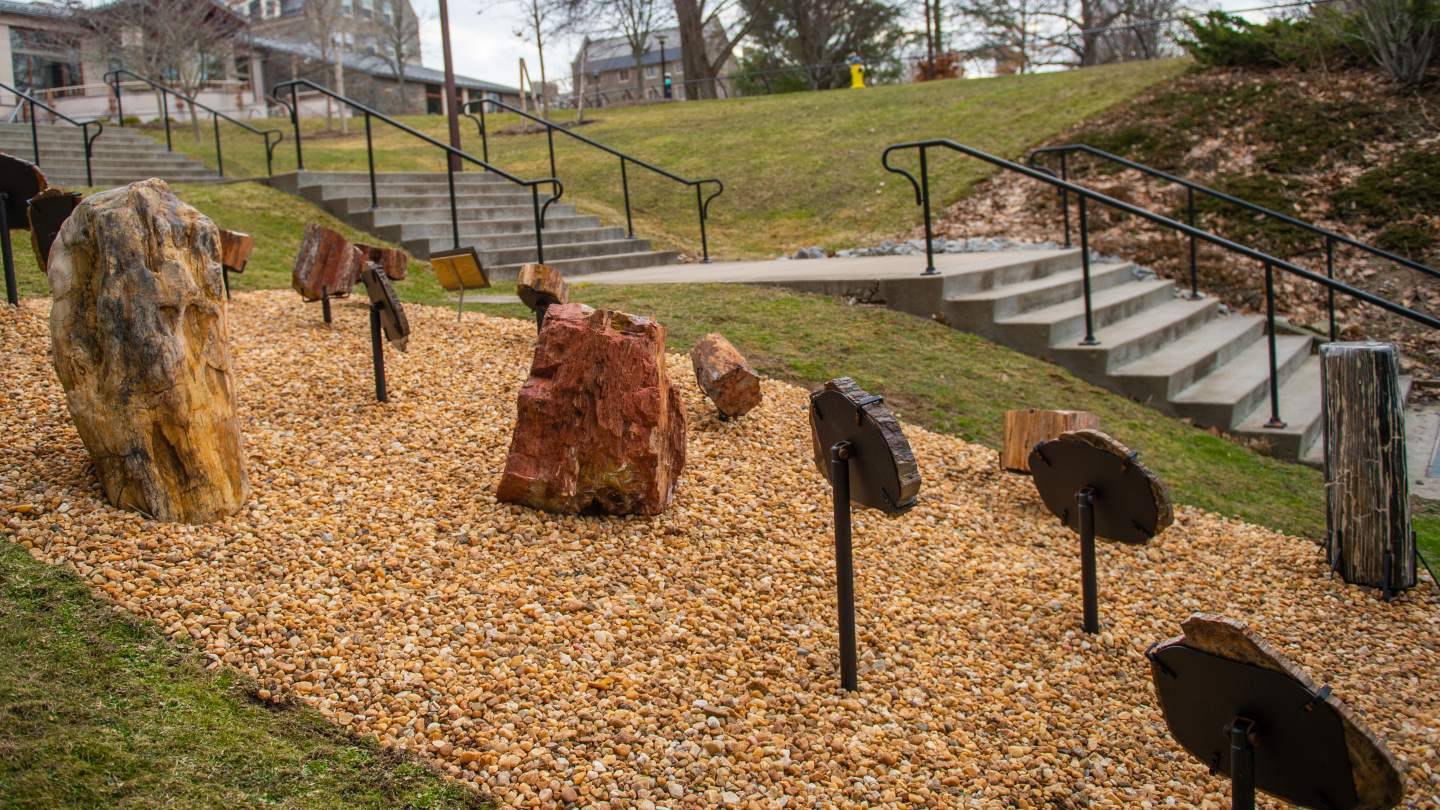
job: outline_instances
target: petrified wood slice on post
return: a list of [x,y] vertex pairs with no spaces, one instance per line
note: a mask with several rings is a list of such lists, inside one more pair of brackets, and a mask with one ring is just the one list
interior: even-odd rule
[[1399,380],[1399,356],[1394,344],[1367,341],[1323,344],[1320,350],[1325,441],[1328,558],[1347,582],[1384,588],[1387,592],[1413,587],[1417,580],[1414,539],[1412,535],[1404,421],[1404,407]]
[[377,266],[390,279],[398,281],[405,279],[410,258],[407,252],[401,249],[378,246],[361,243],[354,244],[364,254],[366,263]]
[[530,375],[520,391],[514,433],[496,498],[559,513],[660,514],[671,501],[686,458],[686,415],[680,395],[667,376],[664,349],[665,328],[651,319],[574,304],[553,305],[538,334]]
[[39,167],[28,161],[6,153],[0,153],[0,193],[5,194],[5,215],[11,229],[22,229],[28,227],[27,202],[50,186],[45,175]]
[[301,246],[297,254],[292,274],[292,287],[307,301],[319,301],[328,291],[329,297],[346,297],[359,279],[365,255],[338,232],[311,222],[306,227]]
[[568,287],[561,273],[550,265],[531,263],[522,266],[516,279],[517,294],[524,304],[532,310],[538,312],[551,305],[568,303]]
[[728,340],[718,333],[709,333],[696,343],[690,354],[697,381],[705,395],[714,403],[722,418],[726,419],[741,416],[759,405],[763,401],[759,377],[739,352]]
[[1089,412],[1069,410],[1053,410],[1022,409],[1006,411],[1004,415],[1002,445],[1000,460],[1002,469],[1013,472],[1030,473],[1028,458],[1035,445],[1055,438],[1068,431],[1087,429],[1098,430],[1100,426],[1099,418]]
[[[852,499],[857,503],[888,512],[900,512],[915,504],[921,484],[917,461],[897,419],[879,398],[861,389],[852,378],[842,377],[827,381],[823,390],[840,394],[858,407],[864,418],[873,424],[884,446],[883,454],[890,456],[894,472],[887,471],[885,482],[877,482],[876,497],[867,499],[852,480]],[[812,448],[815,463],[822,476],[830,480],[830,446],[822,438],[832,431],[823,428],[816,420],[821,417],[820,409],[812,403],[810,416]],[[862,426],[854,425],[839,431],[849,439],[867,432]],[[865,462],[870,469],[879,469],[881,465],[872,458]],[[855,464],[852,460],[852,478]]]
[[399,297],[390,281],[389,276],[382,272],[380,267],[373,265],[363,270],[361,276],[371,305],[380,307],[380,322],[386,339],[402,351],[406,351],[411,330]]
[[64,223],[49,255],[48,277],[54,300],[50,320],[55,369],[65,391],[67,405],[110,503],[166,521],[207,522],[236,512],[250,493],[236,409],[216,226],[206,217],[174,196],[164,181],[152,179],[97,194],[86,199]]
[[254,240],[251,235],[241,232],[224,229],[219,229],[222,267],[233,273],[243,273],[254,247]]
[[[1157,644],[1150,652],[1151,657],[1173,647],[1180,646],[1281,674],[1295,680],[1336,714],[1343,728],[1344,747],[1348,753],[1356,802],[1353,807],[1369,810],[1382,810],[1399,805],[1404,793],[1404,780],[1398,765],[1384,744],[1368,731],[1338,698],[1320,688],[1307,674],[1284,655],[1255,634],[1243,623],[1214,614],[1194,614],[1182,624],[1183,635]],[[1256,731],[1263,737],[1265,731],[1262,727]]]
[[50,248],[62,225],[80,203],[81,197],[79,193],[65,191],[57,187],[49,187],[29,200],[27,215],[31,236],[31,241],[39,266],[42,270],[47,266]]

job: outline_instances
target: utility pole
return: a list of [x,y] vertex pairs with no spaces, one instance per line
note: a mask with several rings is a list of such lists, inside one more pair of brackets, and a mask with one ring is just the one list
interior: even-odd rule
[[667,37],[663,35],[658,35],[657,37],[660,47],[660,72],[662,87],[662,99],[670,99],[670,88],[668,80],[666,61],[666,49],[665,51]]
[[[458,151],[461,147],[461,139],[458,118],[459,99],[455,84],[448,17],[447,0],[438,0],[442,40],[443,63],[445,83],[445,110],[448,120],[450,145]],[[463,164],[457,155],[449,154],[449,166],[455,171],[463,171]]]

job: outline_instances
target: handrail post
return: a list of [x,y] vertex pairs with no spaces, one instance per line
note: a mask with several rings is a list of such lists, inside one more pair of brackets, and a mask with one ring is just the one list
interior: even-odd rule
[[458,222],[458,215],[455,186],[455,161],[452,154],[447,151],[446,156],[447,174],[452,231],[452,246],[455,250],[460,248],[460,234]]
[[480,117],[480,132],[482,140],[482,159],[487,163],[489,162],[488,147],[488,136],[485,112],[485,99],[482,98],[479,105]]
[[558,177],[556,166],[554,144],[553,137],[554,129],[554,125],[547,123],[546,129],[549,155],[550,177]]
[[[1191,290],[1190,295],[1190,300],[1197,300],[1202,297],[1198,292],[1197,240],[1193,232],[1189,237],[1189,253]],[[1195,226],[1195,208],[1193,188],[1187,186],[1187,201],[1188,223],[1193,229]]]
[[120,78],[118,73],[113,73],[112,78],[116,101],[117,125],[121,127],[125,126],[123,112],[122,93],[120,85]]
[[[1335,292],[1333,287],[1327,287],[1328,299],[1329,337],[1331,342],[1337,341],[1337,327],[1335,313]],[[1327,278],[1334,279],[1334,241],[1332,236],[1326,235],[1326,270]]]
[[[219,126],[219,117],[217,112],[212,111],[212,123],[214,131],[214,135],[217,154],[217,173],[222,178],[224,177],[223,162],[223,156],[220,131]],[[195,109],[192,106],[192,115]]]
[[298,91],[296,86],[291,84],[291,94],[292,98],[290,108],[290,113],[295,139],[295,145],[297,165],[297,172],[304,170],[303,158],[298,110]]
[[89,122],[86,122],[81,128],[82,139],[84,146],[87,186],[94,186],[92,166],[92,139],[89,135]]
[[29,99],[30,105],[30,119],[32,135],[32,148],[35,164],[39,165],[40,161],[40,154],[38,142],[37,118],[34,98]]
[[162,114],[166,136],[167,152],[172,152],[173,150],[170,120],[168,113],[168,97],[164,92],[158,92],[161,100]]
[[706,224],[706,214],[705,207],[702,201],[702,192],[700,183],[695,185],[697,208],[699,219],[700,234],[702,243],[702,262],[707,264],[710,262],[708,254],[708,242]]
[[627,223],[627,238],[634,239],[634,234],[633,221],[630,197],[628,186],[628,176],[626,164],[626,158],[622,156],[620,159],[620,163],[622,182],[622,187]]
[[1279,401],[1279,384],[1277,370],[1277,352],[1274,308],[1273,269],[1272,262],[1264,261],[1266,310],[1268,338],[1269,386],[1271,416],[1264,426],[1269,429],[1283,429],[1287,424],[1280,419]]
[[928,167],[926,147],[922,144],[919,148],[925,240],[926,268],[921,275],[934,275],[938,274],[933,257],[933,237],[931,215],[931,203],[928,182]]
[[[1066,248],[1071,247],[1071,237],[1070,210],[1068,204],[1068,189],[1062,186],[1060,190],[1060,195],[1062,211],[1063,231],[1063,243]],[[1068,183],[1068,153],[1060,152],[1060,161],[1061,180]]]
[[532,185],[532,207],[535,227],[535,231],[537,258],[537,263],[544,264],[543,231],[539,201],[538,185]]
[[273,177],[273,151],[274,147],[271,143],[268,137],[270,130],[267,130],[263,137],[265,146],[267,165],[267,177]]
[[1088,234],[1087,198],[1084,193],[1078,193],[1079,203],[1079,227],[1081,243],[1082,273],[1082,283],[1084,302],[1085,336],[1079,343],[1083,346],[1094,346],[1100,343],[1094,334],[1089,246]]
[[[378,207],[378,200],[377,185],[373,147],[371,117],[368,111],[364,113],[365,134],[366,138],[371,199],[371,209]],[[452,200],[453,198],[453,173],[452,175]],[[460,247],[457,243],[455,247]]]

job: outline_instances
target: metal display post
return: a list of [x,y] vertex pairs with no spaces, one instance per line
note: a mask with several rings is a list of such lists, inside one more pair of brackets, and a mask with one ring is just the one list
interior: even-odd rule
[[849,468],[849,460],[854,453],[851,442],[839,442],[831,447],[829,460],[834,504],[833,508],[840,657],[842,689],[853,692],[858,689],[854,593],[854,583]]
[[3,264],[7,301],[10,306],[18,306],[18,286],[14,266],[13,254],[7,208],[8,204],[8,195],[0,191],[0,252],[3,252]]
[[372,352],[376,397],[377,401],[388,402],[388,396],[385,373],[381,325],[381,310],[383,305],[379,303],[371,303],[369,307]]

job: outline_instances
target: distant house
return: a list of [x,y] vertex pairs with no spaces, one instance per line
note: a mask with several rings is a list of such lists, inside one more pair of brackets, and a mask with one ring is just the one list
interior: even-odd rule
[[[598,106],[659,100],[664,98],[664,76],[668,74],[672,81],[672,98],[677,99],[694,98],[695,92],[686,82],[679,28],[669,28],[653,32],[647,39],[644,53],[638,63],[627,38],[623,36],[584,40],[572,64],[572,86],[578,92],[583,83],[588,104]],[[726,38],[726,32],[717,19],[705,28],[706,47],[717,51]],[[719,72],[722,94],[729,90],[730,78],[736,70],[734,59],[730,57]]]

